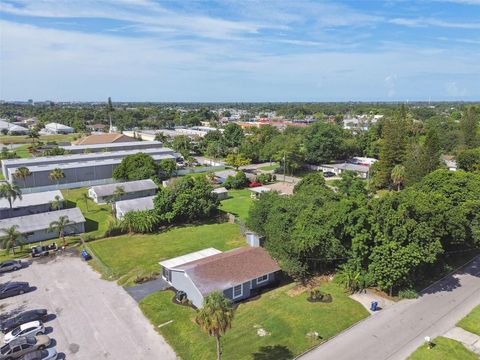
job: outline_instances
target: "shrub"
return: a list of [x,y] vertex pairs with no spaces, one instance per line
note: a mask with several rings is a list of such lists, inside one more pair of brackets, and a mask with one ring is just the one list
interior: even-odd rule
[[404,289],[399,291],[398,296],[403,299],[414,299],[418,298],[418,293],[413,289]]
[[228,189],[240,189],[245,187],[248,185],[249,181],[244,172],[240,171],[234,176],[228,176],[226,180],[223,185]]
[[329,303],[332,301],[332,297],[331,294],[326,294],[322,292],[319,288],[317,288],[310,291],[310,296],[306,299],[310,302],[320,302]]
[[103,237],[107,237],[116,236],[120,235],[124,233],[124,230],[123,230],[120,222],[116,219],[109,218],[107,229],[105,232],[103,236]]

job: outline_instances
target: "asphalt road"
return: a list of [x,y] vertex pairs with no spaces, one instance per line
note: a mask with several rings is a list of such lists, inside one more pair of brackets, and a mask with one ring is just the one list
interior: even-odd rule
[[460,272],[454,275],[448,276],[425,290],[423,294],[419,299],[402,301],[387,309],[375,314],[317,348],[300,357],[301,360],[356,360],[360,359],[379,360],[404,360],[419,346],[424,343],[425,335],[434,338],[443,334],[454,326],[458,321],[469,313],[476,305],[480,304],[480,257],[478,257]]
[[2,275],[0,279],[2,283],[9,280],[18,281],[27,281],[37,289],[29,293],[1,300],[0,304],[2,317],[9,313],[36,308],[45,308],[56,316],[45,324],[51,332],[49,336],[55,339],[57,351],[61,354],[60,359],[86,360],[102,359],[121,360],[141,359],[146,360],[166,360],[177,359],[174,352],[143,315],[134,299],[115,283],[100,279],[98,274],[76,256],[63,255],[34,261],[28,268]]

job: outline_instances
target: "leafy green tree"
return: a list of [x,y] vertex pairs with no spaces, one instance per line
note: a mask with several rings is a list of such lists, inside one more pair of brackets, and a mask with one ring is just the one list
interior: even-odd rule
[[18,226],[19,225],[14,225],[8,228],[2,229],[0,229],[0,230],[3,234],[3,236],[1,236],[2,246],[7,252],[11,249],[13,253],[14,256],[15,254],[15,247],[19,245],[21,249],[23,245],[23,235],[17,230]]
[[21,200],[22,198],[22,193],[20,189],[17,185],[8,183],[9,182],[5,182],[0,185],[0,199],[4,198],[8,201],[10,210],[9,210],[11,214],[13,204],[17,199]]
[[240,189],[245,187],[249,185],[249,181],[246,175],[243,171],[238,171],[235,176],[228,176],[226,180],[223,185],[228,189]]
[[219,291],[214,291],[205,297],[203,307],[197,311],[195,319],[196,324],[199,325],[200,329],[216,339],[216,346],[217,360],[221,360],[222,351],[221,350],[221,337],[231,328],[235,313],[235,309],[230,301]]
[[235,148],[240,146],[244,139],[245,135],[243,129],[237,124],[233,123],[229,123],[225,128],[223,135],[225,142],[226,146],[231,148]]
[[154,200],[155,211],[162,223],[171,224],[175,224],[186,223],[202,219],[210,218],[217,212],[219,202],[213,191],[212,185],[204,178],[182,177],[169,186],[160,190]]
[[462,117],[460,121],[460,128],[462,141],[464,147],[468,148],[472,148],[478,145],[478,131],[479,115],[478,111],[475,107],[471,106],[466,111]]
[[117,180],[125,180],[130,181],[148,179],[156,179],[158,172],[158,167],[152,157],[144,153],[139,153],[125,156],[119,165],[115,169],[113,173],[113,178]]
[[41,137],[36,129],[30,129],[27,137],[32,140],[32,145],[35,145],[36,140],[37,140]]
[[302,178],[295,186],[294,189],[294,193],[305,190],[303,189],[309,187],[325,188],[325,179],[322,173],[320,172],[314,172],[316,173],[311,173]]
[[174,138],[172,144],[172,148],[176,151],[182,154],[183,157],[185,158],[189,156],[191,151],[193,150],[193,146],[191,140],[188,136],[184,135],[179,135]]
[[391,173],[394,167],[404,162],[407,144],[407,125],[404,111],[400,111],[394,118],[386,120],[383,125],[382,138],[380,142],[380,150],[378,166],[378,170],[375,174],[376,179],[375,183],[380,187],[385,187],[391,184]]
[[440,141],[436,130],[431,130],[427,132],[424,146],[425,148],[424,155],[425,153],[425,170],[427,174],[439,168],[440,166],[440,154],[441,152]]
[[339,193],[347,197],[367,196],[367,191],[365,181],[359,178],[355,172],[351,171],[345,171],[340,174],[340,179],[335,181],[335,186],[338,190]]
[[65,178],[65,174],[62,169],[58,168],[55,168],[50,172],[49,177],[49,178],[57,183],[57,188],[59,185],[59,181],[60,183],[61,179]]
[[[168,179],[173,175],[176,173],[177,169],[176,163],[174,160],[168,159],[163,159],[165,160],[161,160],[158,166],[161,180]],[[188,157],[186,160],[188,161]]]
[[166,144],[168,140],[168,136],[166,136],[163,132],[159,132],[155,134],[155,138],[154,139],[155,141],[159,141],[163,143],[164,144]]
[[31,174],[30,170],[26,167],[22,166],[22,167],[17,168],[15,172],[14,173],[14,177],[20,179],[24,182],[24,187],[27,187],[26,182],[27,177],[31,176]]
[[318,164],[331,162],[333,160],[340,160],[352,155],[347,145],[347,134],[340,126],[333,124],[322,122],[317,122],[307,128],[304,141],[306,158],[307,162],[314,164]]
[[237,171],[240,166],[250,165],[251,161],[250,159],[246,158],[241,154],[229,154],[225,160],[225,164],[232,166],[233,166]]
[[473,149],[465,149],[459,153],[456,159],[458,168],[468,172],[480,171],[480,148]]
[[69,219],[68,216],[61,216],[55,221],[51,222],[47,231],[50,232],[57,232],[62,242],[62,246],[66,248],[67,244],[65,238],[65,231],[67,227],[74,224],[74,222]]
[[396,165],[392,170],[391,177],[393,184],[397,186],[397,191],[401,191],[401,186],[404,184],[406,176],[406,171],[404,166],[402,165]]

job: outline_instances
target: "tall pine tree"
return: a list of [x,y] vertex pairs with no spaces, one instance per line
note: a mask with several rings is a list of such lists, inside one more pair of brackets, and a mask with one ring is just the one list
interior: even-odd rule
[[469,107],[462,117],[460,121],[460,127],[462,138],[463,146],[466,148],[474,148],[478,143],[478,133],[477,135],[478,128],[479,116],[478,112],[476,108],[472,106],[473,107]]

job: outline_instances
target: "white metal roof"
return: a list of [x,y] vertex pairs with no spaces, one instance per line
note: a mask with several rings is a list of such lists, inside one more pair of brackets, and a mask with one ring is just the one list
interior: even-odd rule
[[8,122],[1,119],[0,120],[0,129],[8,129],[9,132],[28,132],[28,129],[24,127],[14,124]]
[[109,184],[94,186],[90,189],[98,195],[96,196],[112,196],[114,193],[117,187],[123,187],[124,192],[127,193],[149,190],[158,189],[158,186],[150,179],[144,179],[146,180],[141,180],[126,182]]
[[[129,142],[108,143],[98,144],[75,145],[65,146],[60,146],[64,149],[69,151],[74,150],[102,149],[107,148],[135,147],[140,148],[147,147],[151,147],[157,145],[159,148],[162,147],[162,142],[156,141],[133,141]],[[98,136],[97,134],[93,136]]]
[[155,196],[151,196],[145,197],[138,198],[119,201],[115,203],[116,209],[117,207],[117,212],[121,212],[124,214],[130,211],[137,211],[152,210],[154,207],[154,200]]
[[220,194],[226,193],[229,191],[224,187],[219,187],[221,188],[217,188],[212,191],[213,193]]
[[214,248],[208,248],[196,252],[190,253],[185,255],[170,259],[159,262],[160,265],[165,268],[171,269],[179,266],[193,261],[198,260],[214,255],[222,253],[222,252]]
[[77,223],[83,223],[86,221],[79,208],[69,208],[71,209],[66,209],[30,215],[4,219],[0,220],[0,229],[5,229],[15,225],[18,226],[18,231],[22,233],[27,233],[47,229],[52,222],[58,220],[60,216],[68,216],[69,220],[76,224]]
[[263,186],[259,186],[259,187],[250,188],[250,191],[260,194],[262,193],[271,191],[271,189]]
[[[40,192],[36,193],[24,194],[22,196],[22,200],[18,199],[13,202],[13,208],[17,208],[31,206],[46,204],[51,203],[49,202],[54,201],[56,196],[59,196],[62,200],[64,199],[61,192],[58,190],[54,190],[52,191]],[[0,209],[9,208],[9,202],[5,199],[3,197],[0,201]]]
[[45,128],[59,130],[57,129],[66,130],[73,130],[73,128],[59,123],[52,122],[45,125]]

